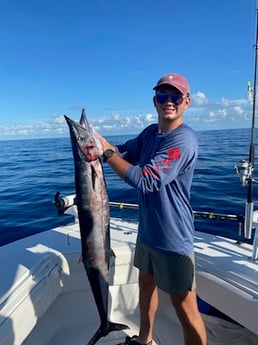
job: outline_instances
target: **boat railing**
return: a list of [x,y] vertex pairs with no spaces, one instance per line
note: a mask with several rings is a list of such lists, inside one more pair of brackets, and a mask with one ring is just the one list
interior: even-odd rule
[[[200,217],[201,219],[217,220],[224,221],[224,220],[236,222],[238,223],[238,238],[240,239],[242,236],[242,231],[243,225],[245,221],[245,216],[240,214],[239,215],[233,214],[227,214],[205,211],[198,211],[194,210],[193,213],[196,218]],[[57,207],[59,216],[65,213],[74,216],[76,222],[78,221],[78,217],[76,203],[76,195],[74,194],[62,197],[60,196],[60,192],[57,192],[55,196],[55,206]],[[258,211],[255,211],[253,225],[255,229],[253,244],[253,250],[252,259],[257,261],[258,253]],[[139,205],[135,203],[131,203],[110,201],[108,206],[115,208],[119,208],[120,210],[124,210],[129,209],[138,210]],[[237,243],[241,245],[241,240],[238,240]]]
[[[214,219],[223,220],[238,221],[238,223],[243,224],[244,220],[244,215],[226,214],[218,213],[206,211],[193,211],[193,213],[196,217],[200,217],[206,219]],[[60,196],[60,192],[57,192],[55,196],[55,204],[58,210],[58,214],[62,215],[67,209],[74,205],[76,205],[76,195],[74,194],[62,197]],[[110,201],[109,204],[110,207],[118,208],[122,210],[125,209],[133,209],[137,210],[140,206],[136,203],[119,202],[111,201]]]

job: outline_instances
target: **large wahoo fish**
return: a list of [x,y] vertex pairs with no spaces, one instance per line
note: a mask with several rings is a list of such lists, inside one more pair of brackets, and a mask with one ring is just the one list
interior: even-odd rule
[[98,311],[101,323],[99,328],[87,344],[93,345],[102,337],[112,331],[125,329],[129,326],[110,322],[107,317],[108,307],[109,272],[110,244],[110,221],[108,197],[100,158],[102,154],[102,147],[100,142],[89,125],[84,111],[83,109],[79,124],[65,116],[69,128],[72,148],[74,158],[75,178],[76,200],[78,212],[81,239],[82,253],[82,260],[87,273]]

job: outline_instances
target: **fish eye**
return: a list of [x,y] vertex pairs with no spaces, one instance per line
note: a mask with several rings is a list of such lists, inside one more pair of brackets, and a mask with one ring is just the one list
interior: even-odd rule
[[82,142],[83,140],[83,136],[79,134],[78,134],[76,138],[78,142]]

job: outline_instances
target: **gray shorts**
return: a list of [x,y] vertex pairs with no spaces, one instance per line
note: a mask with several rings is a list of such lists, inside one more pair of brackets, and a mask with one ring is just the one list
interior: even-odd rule
[[172,295],[177,295],[184,294],[188,291],[195,290],[196,286],[195,273],[195,262],[194,253],[187,255],[169,254],[169,255],[155,250],[137,241],[134,260],[134,265],[140,270],[146,273],[148,273],[154,276],[157,286],[162,290]]

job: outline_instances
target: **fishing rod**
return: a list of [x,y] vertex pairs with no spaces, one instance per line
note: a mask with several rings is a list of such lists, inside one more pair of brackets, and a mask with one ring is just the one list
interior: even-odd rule
[[256,104],[256,90],[257,74],[258,52],[258,11],[256,8],[256,29],[255,52],[255,60],[254,71],[253,94],[253,104],[252,113],[251,136],[250,142],[249,159],[249,170],[248,187],[247,200],[245,210],[244,236],[250,240],[252,232],[253,224],[253,211],[254,207],[253,196],[253,177],[254,171],[255,149],[255,126]]
[[239,166],[235,166],[237,172],[240,176],[240,180],[243,187],[248,183],[248,188],[247,199],[245,207],[244,235],[246,239],[251,239],[253,224],[253,211],[254,207],[253,196],[253,182],[255,181],[253,177],[254,171],[255,149],[255,126],[256,104],[256,86],[257,76],[258,54],[258,10],[256,7],[256,27],[255,50],[255,57],[254,74],[253,91],[252,89],[253,97],[252,119],[251,128],[251,133],[249,155],[249,162],[242,160],[239,164]]

